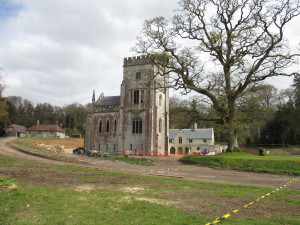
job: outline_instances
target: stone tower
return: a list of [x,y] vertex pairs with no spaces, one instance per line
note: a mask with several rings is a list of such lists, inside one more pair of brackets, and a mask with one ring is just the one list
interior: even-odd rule
[[157,75],[157,68],[152,62],[151,58],[147,56],[139,56],[124,59],[123,70],[123,79],[120,96],[113,96],[105,97],[102,95],[97,101],[93,101],[91,112],[87,118],[86,129],[85,147],[102,151],[106,151],[111,154],[119,154],[124,151],[133,153],[134,154],[165,155],[168,151],[167,139],[169,114],[169,93],[166,87],[169,77]]

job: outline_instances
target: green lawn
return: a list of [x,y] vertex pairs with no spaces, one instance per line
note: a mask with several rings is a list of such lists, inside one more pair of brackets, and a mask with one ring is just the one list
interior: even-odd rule
[[[0,225],[34,225],[41,224],[50,225],[74,224],[83,225],[92,224],[125,225],[129,224],[154,225],[159,224],[174,225],[206,224],[234,209],[240,209],[246,204],[271,191],[273,189],[261,187],[208,183],[188,180],[165,178],[161,178],[106,171],[95,169],[58,165],[45,164],[13,159],[0,155]],[[284,224],[300,224],[299,210],[300,200],[300,190],[292,190],[285,188],[275,193],[245,210],[242,211],[219,224],[239,224],[244,225],[255,224],[259,225]]]
[[200,164],[206,166],[220,167],[222,168],[235,169],[248,171],[276,173],[281,174],[300,175],[300,155],[294,155],[282,156],[276,155],[258,156],[246,153],[224,153],[210,156],[185,156],[179,160],[183,162]]

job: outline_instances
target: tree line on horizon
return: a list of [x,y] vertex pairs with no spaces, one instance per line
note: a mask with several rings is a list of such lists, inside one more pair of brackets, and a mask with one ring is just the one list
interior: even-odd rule
[[[295,77],[293,85],[290,88],[279,91],[273,86],[265,84],[249,88],[237,102],[237,118],[239,122],[237,129],[239,133],[239,143],[250,145],[259,144],[272,144],[279,145],[286,144],[295,145],[300,144],[300,77]],[[216,141],[221,142],[227,142],[228,135],[224,126],[225,125],[209,121],[199,120],[199,118],[213,118],[215,112],[209,105],[202,101],[197,96],[185,99],[183,99],[178,96],[170,97],[170,128],[177,128],[181,129],[188,128],[192,128],[196,121],[198,128],[206,128],[210,127],[214,128]]]
[[[289,88],[279,92],[274,86],[265,84],[252,87],[240,98],[237,105],[239,121],[239,142],[250,145],[255,144],[300,144],[300,77],[295,77],[293,85]],[[76,132],[85,133],[85,121],[91,104],[83,105],[76,103],[63,106],[54,106],[49,103],[39,103],[34,106],[30,100],[24,99],[20,96],[9,96],[7,97],[2,97],[0,103],[0,112],[1,126],[4,128],[9,125],[14,124],[22,125],[28,128],[33,125],[39,120],[41,124],[54,124],[57,120],[60,126],[70,134]],[[214,110],[197,97],[184,98],[184,96],[179,96],[175,95],[170,98],[170,119],[169,124],[170,129],[179,129],[192,128],[196,122],[198,128],[214,128],[216,141],[221,142],[226,142],[228,137],[224,125],[215,122],[198,120],[203,116],[208,117],[214,117]]]
[[85,131],[85,122],[88,111],[88,105],[85,106],[81,104],[77,103],[66,105],[62,107],[58,106],[54,106],[49,103],[39,103],[35,105],[28,99],[24,99],[20,96],[9,96],[7,97],[2,97],[0,104],[1,127],[4,128],[12,124],[20,125],[28,128],[36,124],[36,121],[39,120],[40,124],[49,125],[54,125],[57,121],[60,127],[66,130],[69,134],[77,132],[84,133]]

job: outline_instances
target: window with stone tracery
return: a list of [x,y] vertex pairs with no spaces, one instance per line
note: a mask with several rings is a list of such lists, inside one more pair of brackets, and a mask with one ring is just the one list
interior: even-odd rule
[[142,120],[137,118],[138,119],[134,119],[132,123],[132,133],[135,134],[141,134],[142,132],[142,125],[143,127],[142,122]]

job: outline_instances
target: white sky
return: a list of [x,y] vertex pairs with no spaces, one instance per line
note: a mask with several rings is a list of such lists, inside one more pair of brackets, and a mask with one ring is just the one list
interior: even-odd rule
[[[31,101],[35,104],[44,102],[59,106],[75,103],[86,104],[91,102],[93,89],[95,89],[97,97],[104,91],[105,96],[114,95],[119,95],[122,80],[123,58],[135,55],[130,49],[134,46],[135,41],[141,30],[144,20],[159,16],[170,17],[177,6],[177,0],[38,0],[0,0],[0,67],[6,71],[6,77],[1,81],[7,85],[3,96],[20,96]],[[300,17],[286,31],[294,48],[300,39],[300,29],[298,29]],[[292,82],[291,78],[284,77],[270,82],[278,88],[288,88]]]

